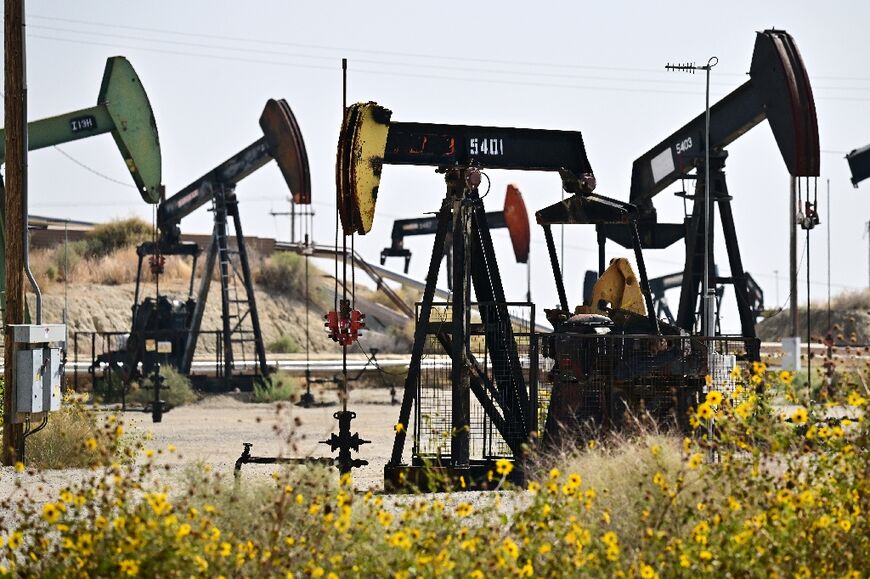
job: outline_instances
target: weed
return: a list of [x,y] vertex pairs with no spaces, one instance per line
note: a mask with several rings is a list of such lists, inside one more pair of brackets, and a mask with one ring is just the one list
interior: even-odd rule
[[84,406],[76,396],[70,393],[66,396],[61,410],[50,414],[46,427],[38,432],[27,438],[27,458],[29,465],[44,469],[82,468],[108,464],[115,461],[129,460],[137,443],[130,435],[123,433],[123,426],[118,417],[111,414],[104,416]]
[[267,350],[271,353],[296,353],[300,351],[299,345],[293,337],[288,335],[282,335],[267,345]]
[[[177,407],[196,402],[199,398],[188,377],[179,373],[173,366],[163,366],[160,371],[164,381],[160,393],[160,397],[169,407]],[[153,377],[149,375],[145,385],[131,389],[126,398],[127,402],[146,404],[152,402],[154,397],[153,386]]]
[[251,401],[257,403],[269,403],[295,400],[300,389],[301,379],[297,377],[280,372],[269,377],[265,384],[254,384],[254,388],[251,397]]
[[294,253],[286,252],[277,252],[264,261],[256,278],[257,283],[267,290],[274,293],[286,295],[295,299],[304,299],[305,289],[305,262],[304,258]]

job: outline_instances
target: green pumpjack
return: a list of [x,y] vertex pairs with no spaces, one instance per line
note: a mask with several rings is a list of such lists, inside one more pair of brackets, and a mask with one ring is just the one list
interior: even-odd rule
[[[111,133],[140,194],[146,203],[155,204],[159,202],[162,194],[162,162],[158,133],[150,102],[137,74],[127,59],[122,56],[114,56],[107,60],[96,106],[91,107],[28,123],[28,150],[36,150],[107,133]],[[0,178],[0,262],[0,291],[5,291],[5,261],[2,257],[5,253],[5,188]],[[5,163],[5,130],[0,129],[0,163]],[[3,298],[0,308],[6,306]]]

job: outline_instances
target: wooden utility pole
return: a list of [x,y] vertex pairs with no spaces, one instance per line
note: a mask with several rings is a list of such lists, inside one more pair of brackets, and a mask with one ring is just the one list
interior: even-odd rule
[[27,195],[27,108],[24,25],[24,0],[5,0],[5,26],[4,37],[5,59],[6,188],[5,203],[5,259],[6,269],[5,306],[4,390],[3,463],[10,466],[19,459],[24,442],[22,424],[13,424],[13,372],[14,350],[10,325],[24,323],[24,283],[23,264],[27,223],[23,216]]

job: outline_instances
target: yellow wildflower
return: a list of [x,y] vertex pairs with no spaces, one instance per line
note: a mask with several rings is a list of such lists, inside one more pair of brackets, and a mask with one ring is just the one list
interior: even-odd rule
[[704,420],[708,420],[712,418],[715,414],[712,408],[707,402],[700,404],[696,412],[697,417]]
[[456,514],[460,517],[465,517],[469,515],[473,512],[473,508],[471,504],[466,502],[462,502],[457,506],[456,510]]
[[856,406],[854,407],[862,406],[866,404],[866,400],[856,391],[851,391],[847,398],[847,403],[851,406]]
[[808,414],[806,409],[802,407],[797,407],[791,415],[791,422],[798,424],[802,424],[806,423],[808,418]]
[[54,523],[60,518],[61,514],[61,508],[57,504],[53,503],[47,503],[43,505],[43,512],[42,517],[49,523]]
[[122,574],[129,576],[136,576],[139,571],[139,565],[137,561],[129,559],[125,559],[120,562],[120,570]]
[[502,543],[502,547],[509,556],[515,560],[519,557],[519,548],[515,542],[509,538],[505,538]]
[[502,458],[496,461],[496,469],[497,473],[503,476],[507,476],[513,469],[513,464],[510,460]]
[[185,537],[190,534],[191,530],[192,530],[190,525],[184,522],[178,529],[176,533],[176,539],[181,539]]
[[722,402],[723,396],[721,392],[714,390],[712,390],[707,393],[706,398],[706,403],[711,404],[709,405],[715,406]]
[[699,467],[703,462],[703,457],[701,453],[695,453],[691,455],[688,461],[688,467],[693,470]]

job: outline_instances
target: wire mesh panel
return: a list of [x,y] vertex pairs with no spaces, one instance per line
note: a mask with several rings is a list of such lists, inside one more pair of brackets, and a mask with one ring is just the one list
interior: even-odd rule
[[[533,304],[525,303],[474,303],[468,329],[468,370],[472,393],[469,417],[469,449],[472,460],[514,455],[511,444],[526,440],[531,429],[528,421],[534,417],[535,384],[538,367],[535,347],[538,343],[533,340],[534,314]],[[453,425],[453,394],[451,345],[452,311],[449,303],[435,303],[428,322],[426,342],[417,387],[414,434],[414,457],[449,459]]]
[[696,404],[707,389],[707,375],[711,377],[711,388],[729,393],[737,387],[731,371],[757,359],[758,340],[749,338],[629,335],[563,332],[541,337],[545,344],[545,355],[552,359],[553,365],[548,377],[552,382],[551,401],[544,428],[546,435],[559,438],[567,431],[579,431],[589,424],[607,428],[621,428],[629,414],[649,416],[659,423],[675,423],[687,429],[689,409]]

